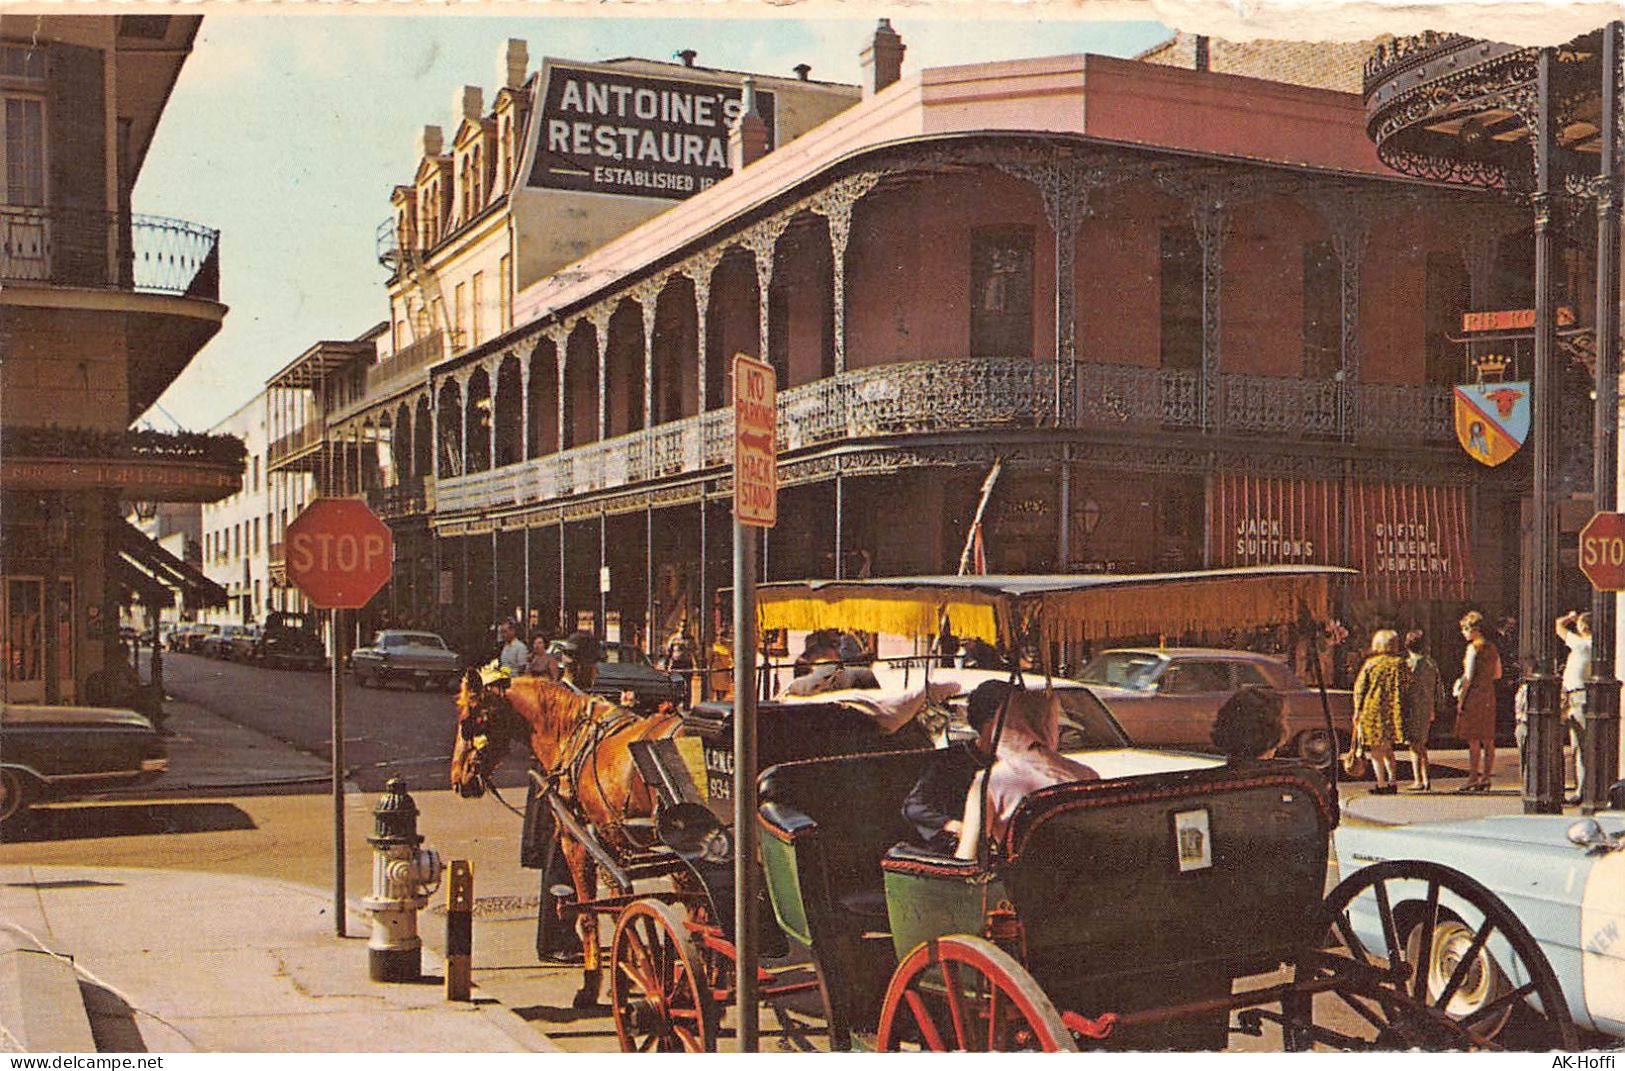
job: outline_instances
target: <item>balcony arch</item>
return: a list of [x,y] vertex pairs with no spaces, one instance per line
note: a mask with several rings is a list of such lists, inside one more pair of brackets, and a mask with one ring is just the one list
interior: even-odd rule
[[642,429],[645,391],[644,340],[641,306],[629,299],[620,302],[609,321],[605,366],[605,389],[607,393],[607,435],[613,437]]
[[598,440],[599,403],[598,344],[595,327],[590,321],[580,320],[571,332],[566,343],[565,384],[565,447],[579,446]]
[[412,468],[414,476],[421,477],[430,475],[433,462],[433,448],[430,398],[428,394],[423,394],[417,400],[413,425],[415,433],[412,439]]
[[414,430],[410,408],[405,401],[396,408],[393,432],[390,443],[396,483],[404,483],[413,477],[421,474],[416,468],[413,447]]
[[494,405],[495,433],[495,466],[500,467],[516,463],[525,457],[525,431],[523,425],[522,377],[518,355],[510,354],[502,359],[498,372]]
[[459,383],[454,379],[447,379],[441,389],[438,402],[438,475],[443,478],[463,475],[465,471],[463,443],[464,437],[464,416]]
[[700,411],[698,375],[698,322],[693,281],[680,274],[661,290],[654,307],[653,358],[651,362],[652,380],[649,386],[653,421],[658,424],[695,415]]
[[554,340],[545,337],[538,340],[529,357],[529,406],[527,436],[527,456],[532,458],[554,453],[559,447],[559,400],[558,351]]
[[490,378],[483,367],[475,370],[468,379],[467,398],[465,405],[466,439],[466,468],[469,473],[484,471],[491,467],[492,398]]

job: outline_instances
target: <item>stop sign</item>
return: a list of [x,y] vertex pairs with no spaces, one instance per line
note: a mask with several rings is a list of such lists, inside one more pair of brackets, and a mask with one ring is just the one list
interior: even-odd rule
[[355,609],[363,607],[392,575],[393,543],[391,530],[358,499],[332,498],[315,500],[288,525],[285,536],[285,559],[288,578],[304,592],[314,606],[324,609]]
[[1625,513],[1597,512],[1583,527],[1579,536],[1579,566],[1598,591],[1625,591]]

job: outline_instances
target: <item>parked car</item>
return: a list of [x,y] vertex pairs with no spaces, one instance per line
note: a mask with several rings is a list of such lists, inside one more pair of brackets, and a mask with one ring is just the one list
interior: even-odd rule
[[204,635],[198,646],[198,653],[211,657],[225,660],[231,658],[235,637],[242,632],[245,626],[232,624],[217,626],[218,630]]
[[130,709],[6,704],[0,707],[0,822],[9,819],[35,803],[81,797],[117,788],[149,782],[163,774],[169,766],[162,739],[150,721]]
[[[636,708],[650,710],[665,702],[682,705],[689,695],[686,679],[682,674],[665,672],[654,667],[641,649],[632,643],[606,642],[601,645],[601,659],[597,664],[592,692],[618,702],[625,693],[633,693]],[[556,656],[564,653],[563,641],[554,641],[549,651]]]
[[[1578,1028],[1625,1039],[1625,955],[1625,899],[1618,895],[1625,877],[1625,812],[1614,808],[1577,821],[1574,816],[1506,814],[1466,821],[1397,826],[1345,822],[1334,834],[1334,857],[1340,879],[1347,879],[1365,868],[1392,861],[1424,860],[1460,871],[1492,892],[1527,929],[1551,967]],[[1388,881],[1390,914],[1398,923],[1395,939],[1413,961],[1421,959],[1429,966],[1430,997],[1439,995],[1455,964],[1469,951],[1485,914],[1448,889],[1439,898],[1441,914],[1430,949],[1420,949],[1420,924],[1429,894],[1428,881]],[[1506,966],[1513,960],[1502,927],[1497,927],[1449,1007],[1453,1017],[1471,1016],[1527,981]],[[1353,902],[1350,913],[1355,933],[1371,948],[1385,948],[1379,909],[1370,898]]]
[[255,659],[272,668],[292,667],[321,669],[326,664],[325,647],[313,619],[307,615],[277,611],[269,614],[259,637],[254,654]]
[[460,663],[457,654],[449,649],[441,637],[433,633],[402,630],[382,630],[375,635],[371,644],[352,652],[350,663],[357,684],[363,688],[372,684],[385,685],[392,681],[408,681],[423,689],[435,686],[450,691],[458,686]]
[[219,635],[221,626],[213,623],[194,623],[184,637],[184,649],[187,653],[196,654],[206,654],[205,644],[210,638]]
[[262,634],[258,625],[245,625],[231,637],[229,650],[225,652],[226,657],[232,660],[246,662],[255,660]]
[[184,650],[184,641],[187,634],[194,626],[190,623],[183,622],[172,625],[168,631],[164,640],[164,644],[167,650],[175,652]]
[[1286,664],[1271,656],[1241,651],[1195,648],[1110,649],[1095,657],[1077,677],[1104,702],[1138,745],[1212,748],[1210,733],[1219,707],[1240,687],[1253,685],[1270,688],[1283,696],[1287,743],[1281,753],[1319,764],[1329,761],[1349,736],[1352,718],[1352,692],[1328,689],[1327,696],[1338,741],[1328,740],[1319,690],[1304,684]]

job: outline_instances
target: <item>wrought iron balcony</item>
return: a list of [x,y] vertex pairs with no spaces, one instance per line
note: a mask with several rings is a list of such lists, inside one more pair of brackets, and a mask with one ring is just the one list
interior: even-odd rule
[[369,488],[366,495],[370,507],[381,517],[387,520],[423,515],[428,510],[423,477],[410,477],[396,484]]
[[272,442],[268,450],[268,466],[274,466],[310,448],[323,444],[326,421],[320,417],[315,417]]
[[[785,451],[899,435],[1052,426],[1053,367],[1024,359],[977,359],[875,366],[785,390],[779,396],[777,447]],[[734,450],[732,410],[719,409],[645,430],[491,470],[439,479],[433,509],[456,512],[566,498],[728,467]],[[1449,392],[1443,388],[1367,384],[1350,393],[1340,383],[1238,374],[1221,376],[1221,432],[1264,434],[1282,440],[1378,439],[1422,444],[1450,442],[1454,435]],[[1077,428],[1200,431],[1198,415],[1199,378],[1196,372],[1132,366],[1079,363]]]
[[182,220],[155,216],[59,208],[0,206],[0,281],[37,282],[59,285],[176,294],[210,300],[219,299],[218,231]]

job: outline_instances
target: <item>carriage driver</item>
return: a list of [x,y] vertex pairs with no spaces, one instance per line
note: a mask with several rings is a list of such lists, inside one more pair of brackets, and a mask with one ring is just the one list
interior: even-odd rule
[[904,801],[902,815],[916,831],[917,839],[930,850],[953,857],[958,844],[967,797],[976,773],[990,764],[994,754],[993,737],[999,711],[1010,695],[1011,684],[1001,681],[985,681],[971,693],[967,706],[967,721],[977,733],[975,740],[961,741],[931,754],[919,779]]

